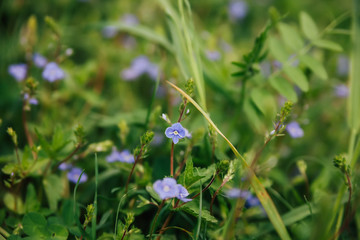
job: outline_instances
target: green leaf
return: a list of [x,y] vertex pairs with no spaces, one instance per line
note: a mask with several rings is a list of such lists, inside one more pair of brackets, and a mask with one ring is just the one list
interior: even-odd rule
[[179,176],[179,183],[183,184],[185,188],[186,187],[189,187],[197,181],[204,177],[199,175],[195,176],[194,174],[194,170],[192,158],[191,157],[187,159],[185,169],[183,173]]
[[50,175],[45,178],[44,177],[43,183],[46,195],[48,200],[49,206],[51,210],[56,211],[58,202],[61,198],[61,195],[63,191],[63,187],[61,179],[58,176],[54,175]]
[[323,80],[327,80],[328,78],[328,76],[323,64],[314,58],[308,55],[302,55],[304,56],[300,56],[300,59],[301,63],[308,67],[308,68],[312,70],[313,73]]
[[52,139],[51,147],[52,151],[57,152],[59,151],[67,145],[70,141],[64,139],[64,129],[59,125],[58,124],[55,128]]
[[[196,217],[200,216],[199,215],[200,210],[198,206],[200,206],[199,205],[198,201],[194,200],[179,208],[179,210],[182,210]],[[201,218],[207,222],[216,223],[218,222],[216,218],[212,216],[208,210],[202,209],[201,212]]]
[[276,103],[272,95],[267,90],[259,88],[256,88],[252,90],[251,95],[251,99],[262,113],[266,116],[270,116],[272,119],[276,113]]
[[297,30],[293,27],[284,23],[279,23],[278,25],[280,33],[286,45],[292,49],[292,50],[296,51],[300,50],[303,46],[303,42],[301,36],[299,35]]
[[284,47],[284,44],[279,39],[272,37],[270,37],[269,40],[269,48],[271,53],[274,57],[276,59],[281,62],[285,62],[288,60],[289,56]]
[[24,212],[24,206],[23,201],[22,201],[20,196],[16,197],[13,194],[9,193],[5,193],[3,200],[6,207],[12,211],[15,212],[19,214],[23,214]]
[[338,44],[332,41],[321,39],[317,39],[312,42],[313,44],[314,45],[318,47],[335,51],[339,52],[343,51],[343,48]]
[[69,236],[68,230],[64,226],[57,224],[52,224],[47,227],[48,232],[49,231],[50,231],[51,237],[50,239],[57,240],[64,240],[68,239],[68,234]]
[[305,92],[309,90],[309,85],[307,80],[306,77],[301,70],[295,67],[288,66],[283,69],[285,73],[290,79],[290,80],[298,86],[301,90]]
[[300,22],[301,28],[303,32],[308,39],[312,40],[317,38],[319,34],[318,29],[315,22],[314,21],[306,12],[301,12],[300,15]]
[[25,204],[25,212],[34,212],[40,209],[40,203],[37,198],[35,189],[34,185],[30,183],[27,188]]
[[26,234],[33,237],[38,237],[45,240],[44,236],[50,236],[50,234],[47,230],[47,222],[45,218],[45,217],[38,213],[33,212],[25,215],[23,219],[23,229]]
[[269,78],[269,82],[271,86],[283,96],[287,98],[289,100],[295,103],[298,99],[297,100],[297,95],[292,84],[290,84],[287,80],[282,77],[278,76],[272,76]]

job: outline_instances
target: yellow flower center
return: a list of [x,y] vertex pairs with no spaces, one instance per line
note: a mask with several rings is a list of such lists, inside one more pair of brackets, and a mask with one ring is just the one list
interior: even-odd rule
[[179,135],[178,131],[175,130],[173,133],[175,134],[173,135]]

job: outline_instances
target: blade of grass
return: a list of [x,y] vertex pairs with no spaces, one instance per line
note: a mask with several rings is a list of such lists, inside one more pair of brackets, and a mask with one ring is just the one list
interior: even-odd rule
[[94,211],[92,221],[92,238],[95,239],[96,239],[96,235],[97,223],[96,224],[97,216],[97,206],[98,184],[98,162],[97,155],[95,152],[95,188],[94,205]]
[[250,183],[254,190],[258,198],[266,212],[271,222],[279,235],[282,239],[290,239],[290,238],[283,222],[272,200],[267,192],[253,171],[249,166],[247,162],[244,157],[240,154],[232,144],[223,134],[217,127],[213,122],[205,111],[188,95],[182,90],[175,85],[170,82],[166,82],[175,89],[184,97],[193,104],[196,109],[203,115],[208,122],[228,144],[231,149],[237,158],[241,160],[243,165],[246,170],[250,172],[251,177],[250,179]]
[[199,212],[197,228],[195,233],[194,234],[195,240],[197,240],[199,237],[201,227],[201,223],[202,209],[202,184],[200,179],[200,187],[199,192],[200,190],[199,207]]

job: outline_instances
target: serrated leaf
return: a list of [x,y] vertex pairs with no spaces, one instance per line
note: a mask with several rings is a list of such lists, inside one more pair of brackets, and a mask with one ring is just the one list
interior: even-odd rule
[[281,62],[285,62],[288,60],[289,56],[284,47],[284,45],[279,39],[272,37],[270,37],[269,40],[269,48],[271,53],[274,57],[276,59]]
[[328,78],[328,76],[323,64],[314,58],[308,55],[302,55],[304,56],[300,56],[300,59],[301,63],[308,67],[308,68],[312,70],[313,73],[323,80],[327,80]]
[[190,157],[188,160],[187,158],[185,169],[183,173],[179,176],[179,183],[180,183],[185,187],[189,187],[197,181],[204,177],[199,175],[195,176],[194,173],[193,161]]
[[279,76],[272,76],[269,78],[269,82],[271,86],[283,96],[289,100],[295,103],[298,100],[297,95],[292,84],[290,83],[285,79]]
[[[178,209],[181,210],[182,210],[196,217],[200,216],[199,215],[199,210],[200,210],[198,206],[197,201],[193,200],[182,207]],[[212,216],[208,210],[202,209],[201,212],[201,218],[207,222],[216,223],[218,222],[216,218]]]
[[63,187],[61,179],[58,176],[54,175],[50,175],[45,178],[44,177],[43,183],[45,191],[48,201],[50,209],[54,211],[57,209],[57,204],[60,199],[61,199],[61,195],[63,191]]
[[317,39],[312,42],[313,44],[314,45],[318,47],[327,49],[339,52],[343,51],[343,48],[338,44],[332,41],[328,40],[321,39]]
[[303,72],[299,69],[295,67],[288,66],[283,69],[283,70],[285,73],[293,83],[297,85],[302,91],[307,92],[309,89],[309,84]]
[[306,12],[301,12],[300,15],[300,23],[302,31],[308,39],[312,40],[317,38],[319,34],[318,29],[315,22],[314,21]]
[[293,27],[284,23],[279,23],[278,25],[280,33],[286,45],[292,49],[292,50],[296,51],[300,50],[303,46],[303,42],[301,36],[299,35],[297,30]]

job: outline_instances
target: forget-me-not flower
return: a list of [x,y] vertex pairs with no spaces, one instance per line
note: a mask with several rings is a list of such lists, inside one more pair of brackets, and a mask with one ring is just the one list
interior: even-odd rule
[[186,132],[185,130],[180,123],[176,123],[169,127],[167,128],[165,132],[165,134],[167,137],[172,139],[174,144],[177,144],[179,140],[180,139],[184,138],[186,136]]
[[61,79],[65,78],[65,72],[59,67],[57,63],[53,62],[47,63],[42,73],[42,77],[46,80],[50,82],[53,82],[57,80],[61,80]]
[[226,192],[226,196],[233,199],[236,198],[242,198],[246,200],[245,205],[245,207],[249,208],[257,206],[260,206],[261,204],[258,198],[257,197],[252,195],[251,192],[250,192],[246,190],[242,190],[238,188],[232,188]]
[[147,74],[151,79],[156,80],[159,70],[157,65],[150,62],[148,58],[145,56],[139,56],[133,60],[130,67],[126,69],[124,69],[121,73],[122,78],[127,81],[131,81],[134,80],[144,74]]
[[335,87],[335,94],[337,97],[344,98],[348,97],[349,93],[349,91],[348,87],[344,84],[340,84],[336,86]]
[[173,198],[178,196],[179,194],[179,188],[175,179],[173,178],[169,178],[167,177],[162,180],[158,180],[153,184],[153,188],[158,195],[159,195],[162,200],[164,200],[168,198]]
[[188,202],[193,200],[192,199],[186,198],[189,194],[186,188],[181,185],[182,184],[177,184],[178,190],[179,192],[177,196],[176,197],[180,200],[184,202]]
[[24,96],[24,100],[26,100],[32,105],[37,105],[38,104],[38,100],[34,97],[29,98],[29,94],[27,93],[25,93]]
[[137,15],[132,14],[128,14],[130,13],[123,15],[121,19],[119,20],[121,21],[125,23],[125,24],[130,26],[134,26],[138,25],[139,21],[137,17],[135,16]]
[[289,134],[292,138],[300,138],[304,136],[304,132],[302,128],[300,126],[296,121],[294,121],[290,122],[290,123],[286,125],[286,129]]
[[63,171],[64,171],[68,170],[72,168],[72,165],[68,163],[64,162],[60,164],[58,168]]
[[205,53],[207,58],[211,61],[216,61],[220,60],[221,56],[220,52],[215,50],[207,50]]
[[23,81],[26,77],[27,73],[27,65],[22,63],[18,64],[13,64],[8,67],[8,73],[13,77],[19,82]]
[[128,163],[134,163],[135,161],[134,157],[130,152],[129,150],[125,150],[121,152],[119,151],[114,147],[111,154],[110,155],[106,157],[107,162],[111,163],[112,162],[118,161]]
[[111,25],[107,26],[105,26],[102,30],[102,35],[106,38],[110,38],[114,37],[117,33],[118,31],[116,27]]
[[[75,167],[74,168],[70,168],[72,169],[68,172],[67,176],[69,180],[70,181],[74,183],[78,183],[77,182],[79,178],[81,173],[82,173],[82,169]],[[79,183],[82,183],[87,181],[88,177],[85,173],[83,173],[79,181]]]
[[231,1],[229,5],[229,9],[228,9],[231,19],[236,20],[240,20],[246,17],[246,16],[248,12],[248,6],[246,2],[241,0],[237,0],[235,1]]
[[36,52],[33,56],[33,61],[35,66],[39,68],[41,68],[45,67],[45,66],[47,63],[47,59],[43,56],[37,53]]

